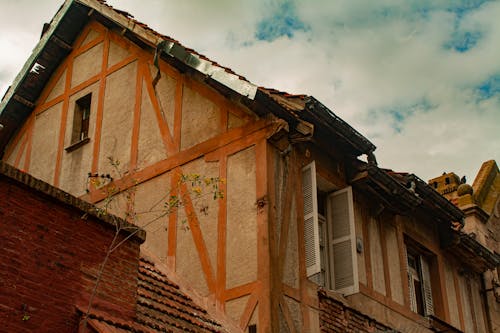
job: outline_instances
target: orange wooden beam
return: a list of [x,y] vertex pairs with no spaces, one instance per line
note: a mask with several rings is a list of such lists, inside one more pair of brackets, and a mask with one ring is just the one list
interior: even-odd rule
[[185,183],[180,183],[180,191],[186,214],[191,233],[194,242],[198,253],[202,269],[204,273],[208,288],[212,292],[210,293],[215,293],[215,278],[212,266],[208,255],[208,251],[204,240],[194,206],[189,192]]
[[145,77],[146,87],[153,107],[162,138],[164,144],[166,149],[167,155],[170,156],[176,151],[172,136],[166,120],[164,117],[163,112],[160,106],[155,90],[153,86],[151,75],[149,71],[145,71]]
[[136,86],[135,101],[134,110],[131,142],[130,163],[129,172],[134,172],[137,167],[138,159],[138,146],[140,126],[141,111],[142,97],[142,87],[143,75],[145,63],[140,61],[137,67],[136,82]]
[[92,161],[91,170],[92,173],[96,173],[98,169],[99,163],[99,158],[103,117],[104,108],[104,104],[106,85],[106,71],[108,63],[109,53],[109,44],[110,44],[108,31],[106,29],[105,35],[102,61],[101,65],[100,82],[98,97],[96,117],[94,137],[94,141]]
[[[216,297],[221,310],[224,311],[225,305],[223,298],[226,285],[226,253],[227,231],[227,187],[225,182],[221,182],[219,185],[219,189],[224,193],[224,197],[219,200],[217,230],[217,274]],[[227,156],[224,156],[219,163],[219,179],[227,179]]]

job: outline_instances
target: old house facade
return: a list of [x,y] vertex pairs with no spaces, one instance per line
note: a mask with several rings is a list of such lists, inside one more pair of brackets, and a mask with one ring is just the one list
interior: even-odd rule
[[[132,205],[139,217],[134,222],[145,229],[148,236],[141,249],[148,251],[197,294],[208,311],[231,322],[233,326],[249,332],[307,331],[394,330],[405,332],[429,332],[446,329],[457,332],[492,332],[492,326],[483,302],[480,274],[499,265],[497,253],[459,230],[464,223],[464,213],[415,176],[378,168],[373,144],[311,96],[286,94],[272,89],[261,88],[172,39],[157,33],[99,0],[67,0],[41,37],[40,42],[0,105],[0,146],[4,161],[52,185],[99,206],[105,205],[111,188],[115,198],[112,212],[123,217]],[[186,174],[221,180],[222,198],[196,198],[179,180]],[[154,209],[172,194],[183,198],[183,206],[160,219]],[[88,174],[112,174],[112,183],[100,188],[88,182]],[[135,188],[133,196],[125,198],[124,191]],[[353,318],[358,318],[359,326],[352,326]],[[109,165],[109,157],[120,164]],[[342,323],[330,324],[342,316]],[[471,266],[464,275],[462,267]]]

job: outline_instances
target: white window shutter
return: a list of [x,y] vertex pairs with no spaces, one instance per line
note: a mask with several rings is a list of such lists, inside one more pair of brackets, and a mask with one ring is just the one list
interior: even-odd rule
[[306,270],[308,277],[321,272],[319,237],[318,216],[317,194],[316,173],[315,162],[313,161],[302,169],[302,183],[303,201],[304,223],[305,256]]
[[357,264],[355,235],[354,218],[354,212],[352,194],[352,187],[347,188],[337,191],[328,196],[327,201],[327,208],[329,228],[330,261],[331,281],[331,285],[334,290],[345,295],[353,294],[359,292],[358,269]]
[[413,274],[409,267],[408,259],[408,255],[407,250],[405,245],[404,254],[404,262],[406,269],[408,281],[409,295],[410,307],[413,312],[417,312],[417,307],[415,291],[414,278]]
[[428,262],[426,258],[420,255],[420,266],[422,278],[422,291],[424,302],[424,312],[426,316],[435,314],[434,313],[433,300],[432,296],[432,292],[430,278],[430,271]]

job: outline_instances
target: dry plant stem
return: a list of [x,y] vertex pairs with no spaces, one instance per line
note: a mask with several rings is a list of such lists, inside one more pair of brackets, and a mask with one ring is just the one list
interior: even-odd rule
[[102,278],[104,269],[112,251],[114,247],[114,243],[115,243],[118,237],[118,236],[121,229],[116,223],[117,227],[113,240],[108,248],[105,258],[100,267],[96,280],[92,293],[91,293],[87,309],[85,315],[83,323],[83,332],[86,332],[87,323],[89,314],[92,307],[92,303],[95,296],[97,292],[97,289]]

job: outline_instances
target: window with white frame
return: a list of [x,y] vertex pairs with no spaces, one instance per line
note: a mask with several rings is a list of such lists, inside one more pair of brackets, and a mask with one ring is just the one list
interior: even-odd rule
[[434,315],[434,308],[432,294],[430,267],[430,258],[417,248],[407,244],[406,247],[407,269],[410,303],[411,310],[423,316]]
[[318,195],[318,186],[315,163],[314,161],[303,168],[302,173],[304,216],[305,256],[307,276],[314,282],[343,294],[348,295],[358,292],[359,288],[358,280],[355,241],[354,215],[352,192],[351,187],[325,193]]

